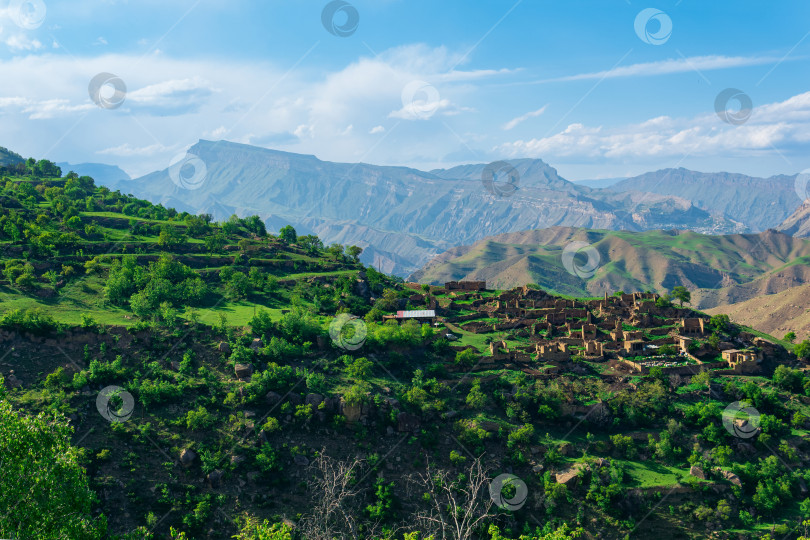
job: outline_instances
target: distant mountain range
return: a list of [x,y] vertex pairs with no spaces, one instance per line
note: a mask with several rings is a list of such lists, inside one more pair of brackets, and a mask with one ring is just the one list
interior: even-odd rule
[[[559,176],[556,170],[539,159],[510,159],[513,187],[499,179],[489,186],[482,180],[488,165],[472,164],[424,172],[413,168],[322,161],[315,157],[223,141],[200,141],[188,151],[200,160],[159,171],[133,180],[119,167],[99,164],[59,164],[65,173],[71,170],[94,177],[98,183],[151,201],[195,213],[208,212],[220,221],[232,215],[259,214],[272,232],[290,223],[302,234],[317,234],[327,243],[355,244],[365,249],[361,259],[389,273],[407,277],[436,256],[457,246],[470,245],[492,235],[561,226],[630,231],[681,229],[708,234],[754,233],[786,223],[784,228],[803,235],[808,227],[786,222],[800,204],[793,186],[795,177],[781,176],[764,179],[728,173],[702,173],[680,169],[661,170],[632,178],[571,182]],[[178,170],[183,175],[200,174],[190,183],[178,180]],[[23,159],[6,151],[6,159]]]
[[617,177],[619,178],[590,179],[574,181],[575,184],[597,189],[607,188],[627,179],[627,177]]
[[[568,226],[635,231],[678,228],[718,234],[750,231],[752,226],[744,220],[699,207],[686,198],[675,194],[644,193],[632,190],[595,189],[560,178],[555,169],[538,159],[509,160],[520,178],[502,195],[482,182],[486,164],[474,164],[424,172],[412,168],[326,162],[310,156],[272,150],[224,141],[200,141],[188,151],[204,163],[205,178],[188,190],[172,180],[168,168],[131,181],[110,181],[110,186],[155,202],[192,212],[206,212],[221,220],[232,214],[259,214],[273,231],[289,223],[302,233],[316,233],[327,243],[357,244],[365,249],[362,260],[385,271],[403,276],[414,272],[438,254],[459,245],[470,244],[491,235],[556,226]],[[789,215],[793,208],[781,213]]]
[[[408,279],[415,281],[436,284],[454,280],[486,280],[492,288],[509,288],[535,282],[547,291],[578,296],[598,296],[618,290],[629,292],[651,290],[664,293],[681,284],[691,290],[695,307],[706,308],[744,301],[761,295],[775,293],[810,281],[810,240],[799,239],[771,230],[759,234],[703,235],[689,231],[649,231],[641,232],[592,230],[564,227],[509,233],[484,239],[470,246],[457,247],[437,257]],[[568,268],[565,253],[569,253]]]
[[725,172],[715,173],[703,173],[680,168],[655,171],[621,181],[606,189],[617,192],[638,191],[683,197],[702,209],[719,213],[727,218],[743,223],[752,231],[757,232],[775,227],[789,217],[802,202],[795,191],[796,176],[779,175],[768,178],[759,178]]
[[95,184],[109,186],[114,185],[131,180],[131,177],[124,171],[117,166],[95,163],[72,164],[63,162],[57,164],[61,169],[63,174],[70,172],[74,172],[81,176],[90,176],[97,182]]
[[0,147],[0,166],[16,165],[25,161],[23,157],[16,153],[4,147]]

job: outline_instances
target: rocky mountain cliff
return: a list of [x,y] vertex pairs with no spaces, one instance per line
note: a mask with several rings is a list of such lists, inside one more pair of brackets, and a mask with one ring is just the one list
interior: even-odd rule
[[682,197],[690,201],[695,205],[709,211],[721,213],[724,217],[744,223],[751,231],[758,232],[777,226],[790,216],[801,202],[795,191],[795,176],[780,175],[767,178],[759,178],[726,172],[710,173],[699,172],[679,168],[655,171],[621,181],[607,189],[614,192],[637,191]]
[[810,237],[810,199],[808,199],[790,216],[775,229],[790,235],[802,238]]

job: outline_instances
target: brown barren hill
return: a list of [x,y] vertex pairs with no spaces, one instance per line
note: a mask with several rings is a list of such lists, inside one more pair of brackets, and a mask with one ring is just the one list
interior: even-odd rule
[[801,238],[810,237],[810,199],[807,199],[796,211],[781,224],[776,229],[792,236]]
[[781,338],[789,331],[795,332],[799,341],[810,338],[810,284],[805,284],[774,294],[761,296],[742,302],[722,306],[706,310],[711,315],[726,313],[733,322],[751,327],[762,332]]

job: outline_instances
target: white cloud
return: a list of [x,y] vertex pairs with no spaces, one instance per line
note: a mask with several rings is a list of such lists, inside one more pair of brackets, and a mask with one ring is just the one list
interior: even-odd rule
[[29,37],[23,34],[13,34],[2,41],[13,51],[32,51],[42,49],[44,46],[38,39]]
[[385,132],[385,127],[381,125],[378,125],[374,127],[368,133],[373,135]]
[[136,147],[128,143],[123,144],[115,147],[106,148],[95,153],[102,155],[108,155],[122,157],[133,157],[154,156],[171,150],[172,148],[157,144],[141,147]]
[[503,129],[508,131],[512,129],[521,123],[531,118],[536,117],[542,115],[545,111],[549,105],[545,105],[539,109],[526,113],[511,120],[503,125]]
[[699,72],[760,65],[773,64],[779,62],[780,58],[770,57],[733,57],[715,55],[711,56],[701,56],[662,60],[654,62],[641,63],[618,67],[609,70],[585,73],[536,81],[533,83],[563,82],[611,78],[654,76],[688,72],[692,71]]
[[69,100],[61,99],[52,99],[29,104],[22,108],[22,112],[29,114],[29,119],[50,119],[62,116],[69,116],[75,113],[85,112],[94,108],[96,106],[89,104],[84,104],[72,105]]
[[777,153],[776,148],[810,143],[810,91],[783,101],[754,108],[748,122],[738,126],[726,124],[715,114],[705,114],[690,119],[663,117],[653,118],[641,123],[608,128],[601,126],[587,126],[580,123],[571,124],[562,131],[549,137],[513,141],[497,146],[497,150],[508,156],[531,156],[552,159],[570,158],[586,160],[613,160],[658,158],[674,156],[750,156],[756,152]]
[[210,83],[199,77],[182,79],[173,79],[150,85],[127,93],[127,99],[142,111],[160,115],[175,115],[195,111],[202,105],[213,92]]
[[225,126],[219,126],[218,128],[208,131],[204,132],[203,135],[204,138],[216,140],[223,139],[229,131]]
[[454,111],[452,103],[446,99],[431,100],[427,99],[418,99],[405,104],[399,109],[390,112],[388,118],[395,118],[407,120],[427,120],[437,113],[442,112],[447,115],[452,115]]

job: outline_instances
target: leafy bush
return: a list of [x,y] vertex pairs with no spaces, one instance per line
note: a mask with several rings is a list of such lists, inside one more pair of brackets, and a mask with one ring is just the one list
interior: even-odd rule
[[185,420],[187,428],[193,430],[199,430],[206,429],[214,425],[216,421],[216,417],[212,414],[211,415],[205,407],[201,406],[194,410],[188,411]]
[[49,315],[38,309],[16,309],[5,312],[0,320],[0,328],[9,329],[14,329],[20,331],[27,331],[36,334],[47,334],[59,329],[60,325]]
[[182,393],[182,388],[176,384],[165,381],[155,381],[147,379],[142,381],[138,389],[138,393],[139,401],[146,407],[155,404],[165,403],[179,398]]
[[283,470],[278,454],[269,443],[264,443],[257,454],[255,460],[259,470],[266,474],[269,474],[275,472],[279,472]]
[[271,523],[266,520],[260,522],[258,519],[251,517],[246,517],[242,528],[238,534],[233,537],[239,540],[293,540],[293,529],[285,523]]
[[471,367],[475,362],[477,356],[474,349],[468,348],[457,352],[455,358],[455,362],[463,366]]
[[772,379],[773,383],[784,390],[795,392],[802,392],[803,390],[805,377],[803,372],[797,369],[793,369],[784,365],[779,365],[775,370]]

